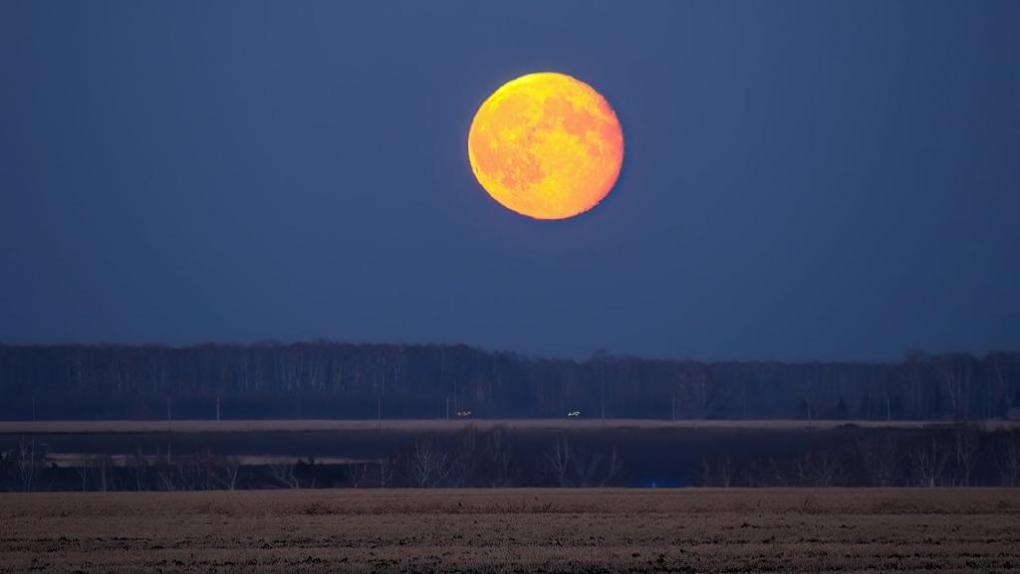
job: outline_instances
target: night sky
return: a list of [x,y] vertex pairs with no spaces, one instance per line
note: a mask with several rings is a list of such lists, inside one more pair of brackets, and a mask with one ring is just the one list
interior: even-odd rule
[[[600,347],[613,353],[696,359],[899,359],[907,349],[982,352],[1020,347],[1020,1],[870,1],[410,2],[13,2],[0,2],[0,334],[2,342],[243,342],[326,338],[353,342],[460,343],[548,356],[585,357]],[[589,82],[612,103],[624,127],[626,151],[622,176],[607,200],[580,218],[555,222],[526,219],[498,205],[477,185],[466,159],[466,136],[474,111],[493,90],[518,75],[557,70]]]

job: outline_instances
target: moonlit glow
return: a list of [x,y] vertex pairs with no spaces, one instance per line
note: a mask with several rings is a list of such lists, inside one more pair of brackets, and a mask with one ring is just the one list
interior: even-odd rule
[[621,126],[608,102],[590,86],[572,77],[557,73],[536,73],[520,77],[501,86],[481,105],[472,122],[468,138],[468,153],[473,172],[481,185],[497,202],[518,213],[537,219],[564,219],[588,211],[607,195],[617,180],[623,160],[623,138]]

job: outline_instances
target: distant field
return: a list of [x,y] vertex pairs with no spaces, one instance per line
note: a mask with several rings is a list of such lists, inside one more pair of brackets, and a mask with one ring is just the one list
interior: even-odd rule
[[[319,431],[360,431],[378,429],[393,431],[451,431],[474,426],[481,430],[499,427],[527,430],[612,429],[760,429],[783,430],[826,430],[850,425],[865,428],[886,428],[913,429],[936,425],[948,425],[953,423],[944,421],[871,421],[739,420],[682,420],[678,421],[642,419],[483,419],[438,420],[301,420],[196,420],[164,421],[154,420],[124,421],[0,421],[0,434],[20,434],[163,433],[168,431],[186,433],[231,432],[296,432]],[[981,421],[989,429],[1008,428],[1020,428],[1020,421]]]
[[518,489],[514,490],[423,490],[261,491],[171,493],[45,493],[0,495],[0,572],[46,571],[61,572],[449,572],[480,573],[513,572],[780,572],[949,571],[1016,572],[1020,565],[1020,489],[941,489],[615,490]]

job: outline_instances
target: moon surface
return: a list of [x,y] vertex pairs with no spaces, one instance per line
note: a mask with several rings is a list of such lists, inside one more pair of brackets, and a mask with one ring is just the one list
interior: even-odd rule
[[499,88],[480,106],[473,119],[468,136],[469,162],[478,181],[491,197],[508,209],[535,219],[552,220],[569,218],[588,211],[605,198],[617,180],[623,161],[623,136],[621,126],[610,104],[588,84],[565,74],[547,72],[530,74],[511,80]]

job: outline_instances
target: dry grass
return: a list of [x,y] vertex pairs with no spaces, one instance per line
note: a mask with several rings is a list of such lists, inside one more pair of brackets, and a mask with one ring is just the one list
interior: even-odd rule
[[[0,421],[0,434],[66,434],[196,432],[257,432],[348,431],[382,429],[392,431],[451,431],[473,426],[481,430],[499,427],[524,430],[613,429],[752,429],[775,430],[824,430],[850,425],[866,428],[920,428],[951,423],[932,421],[815,421],[793,420],[687,420],[677,421],[642,419],[494,419],[472,419],[468,420],[385,420],[381,422],[372,420],[203,420],[161,421],[155,420],[133,421]],[[1020,427],[1020,421],[987,421],[980,423],[989,429]]]
[[691,490],[676,491],[586,490],[310,491],[0,495],[0,571],[172,572],[193,571],[244,572],[671,572],[965,571],[1014,572],[1020,567],[1020,490]]

